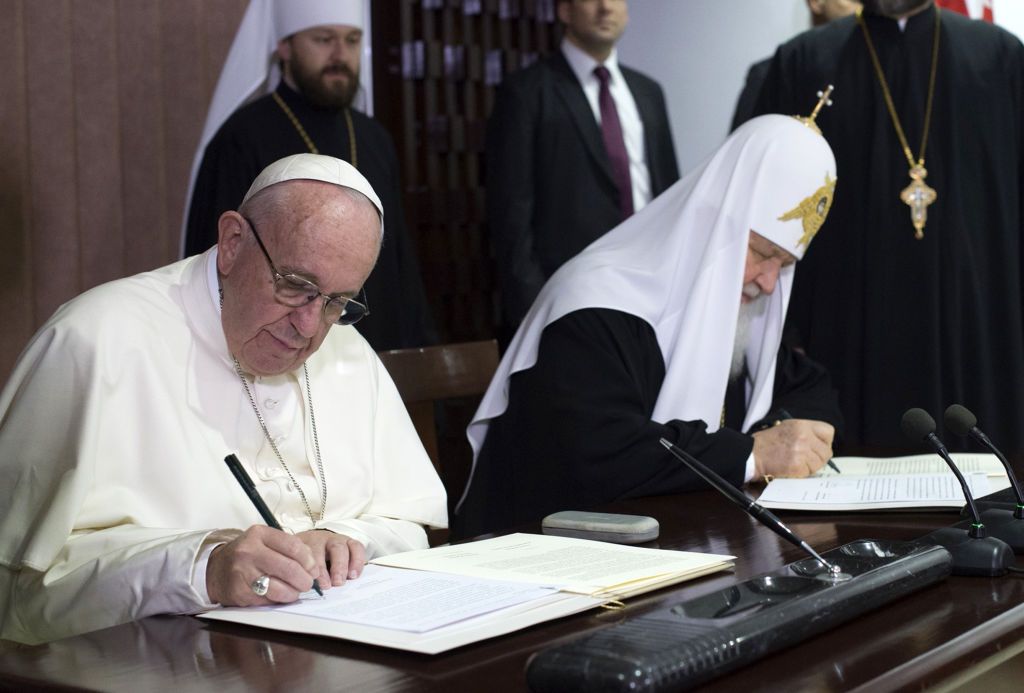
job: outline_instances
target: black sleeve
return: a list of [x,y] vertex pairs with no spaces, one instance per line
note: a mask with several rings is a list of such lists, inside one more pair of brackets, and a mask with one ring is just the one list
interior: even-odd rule
[[[591,309],[574,312],[544,329],[537,366],[521,374],[522,392],[545,399],[551,415],[535,417],[544,437],[549,437],[562,449],[571,453],[566,461],[575,469],[574,477],[593,493],[618,498],[674,493],[699,487],[696,478],[660,446],[659,439],[665,437],[704,461],[739,486],[743,481],[746,459],[753,446],[748,437],[726,429],[709,435],[705,422],[673,420],[661,425],[650,418],[664,378],[664,364],[653,328],[647,322],[618,311]],[[544,406],[538,397],[532,404],[534,408]]]
[[752,438],[725,428],[709,435],[703,421],[652,422],[651,414],[664,377],[664,364],[652,327],[634,316],[607,309],[585,309],[569,314],[545,328],[541,338],[537,362],[532,368],[512,375],[509,385],[509,405],[505,413],[492,421],[481,452],[459,524],[466,535],[532,521],[559,510],[586,509],[618,499],[672,493],[704,488],[704,483],[667,452],[658,441],[663,437],[681,446],[738,486],[744,482],[746,460],[752,449]]

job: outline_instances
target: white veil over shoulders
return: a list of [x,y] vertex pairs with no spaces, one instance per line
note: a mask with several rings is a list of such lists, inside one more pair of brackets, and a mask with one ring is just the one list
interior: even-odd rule
[[[824,137],[793,117],[767,114],[743,124],[699,167],[560,268],[544,286],[511,343],[467,431],[474,453],[474,468],[491,420],[506,411],[510,376],[535,365],[541,333],[547,325],[572,312],[587,308],[611,308],[639,317],[654,328],[667,371],[652,417],[656,421],[703,419],[711,432],[717,430],[729,376],[750,229],[800,258],[830,208],[836,175],[835,159]],[[767,297],[767,308],[752,320],[746,356],[749,378],[744,430],[769,412],[777,355],[795,267],[783,267],[775,291]]]
[[212,97],[199,143],[193,158],[183,217],[179,254],[184,252],[189,209],[199,167],[207,145],[224,122],[240,107],[254,97],[267,93],[275,89],[281,77],[275,56],[277,45],[283,39],[293,34],[316,26],[335,25],[355,26],[366,29],[366,19],[369,0],[250,0],[230,48]]

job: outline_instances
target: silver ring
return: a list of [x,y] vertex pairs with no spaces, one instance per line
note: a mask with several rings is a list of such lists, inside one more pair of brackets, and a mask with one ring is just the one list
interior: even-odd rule
[[262,597],[266,595],[269,591],[270,579],[268,575],[262,575],[251,583],[251,589],[256,595]]

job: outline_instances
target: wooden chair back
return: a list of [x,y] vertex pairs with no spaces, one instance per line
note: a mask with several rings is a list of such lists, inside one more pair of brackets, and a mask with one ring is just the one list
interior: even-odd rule
[[478,396],[484,393],[497,367],[499,360],[497,341],[492,340],[447,344],[436,346],[383,351],[378,354],[395,383],[426,450],[439,474],[444,479],[439,451],[437,425],[435,418],[435,402],[446,399]]

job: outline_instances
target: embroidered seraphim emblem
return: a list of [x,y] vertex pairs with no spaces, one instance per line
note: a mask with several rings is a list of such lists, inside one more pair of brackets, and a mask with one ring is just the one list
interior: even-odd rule
[[809,196],[801,201],[798,205],[778,218],[781,221],[800,219],[802,223],[803,233],[796,245],[807,247],[823,223],[831,207],[836,180],[831,178],[827,172],[825,178],[825,184]]

